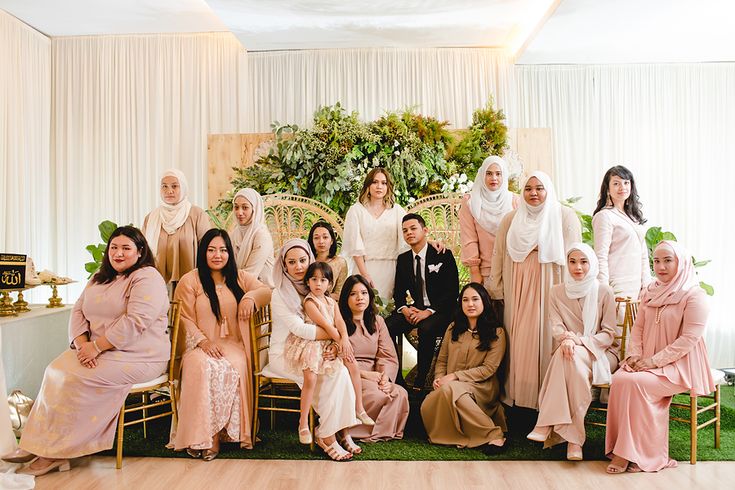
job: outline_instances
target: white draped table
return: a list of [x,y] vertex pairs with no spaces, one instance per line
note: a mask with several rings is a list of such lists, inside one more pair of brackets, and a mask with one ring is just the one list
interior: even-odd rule
[[[71,305],[60,308],[47,308],[43,305],[30,305],[31,310],[16,317],[0,317],[0,343],[2,354],[0,358],[0,393],[5,401],[6,394],[15,389],[19,389],[34,400],[38,394],[46,366],[61,353],[68,348],[68,323],[72,307]],[[0,455],[12,451],[15,447],[15,442],[10,421],[8,406],[6,402],[0,402]]]

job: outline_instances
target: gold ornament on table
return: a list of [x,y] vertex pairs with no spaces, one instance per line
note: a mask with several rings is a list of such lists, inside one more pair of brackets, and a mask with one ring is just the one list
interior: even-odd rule
[[48,308],[56,308],[65,306],[59,296],[57,286],[69,284],[75,282],[71,279],[67,277],[59,276],[52,272],[47,270],[39,272],[38,276],[42,284],[51,286],[52,291],[52,295],[49,299],[49,304],[45,306]]
[[15,309],[11,298],[8,290],[2,290],[0,298],[0,317],[15,316],[18,314]]
[[28,303],[24,298],[23,294],[23,290],[19,290],[18,293],[17,301],[13,303],[14,308],[17,313],[21,313],[31,311]]

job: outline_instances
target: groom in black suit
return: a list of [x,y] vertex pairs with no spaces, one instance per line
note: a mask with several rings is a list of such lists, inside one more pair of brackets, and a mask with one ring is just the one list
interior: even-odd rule
[[[408,213],[402,218],[402,230],[404,239],[412,249],[398,256],[396,266],[394,298],[396,308],[387,321],[390,332],[397,346],[401,345],[402,335],[418,328],[417,374],[414,388],[419,389],[423,387],[431,364],[437,339],[442,337],[452,319],[456,306],[459,287],[458,272],[454,256],[448,248],[440,254],[428,242],[428,229],[424,220],[419,214]],[[400,361],[402,352],[398,349],[398,356]],[[402,381],[400,368],[398,379]]]

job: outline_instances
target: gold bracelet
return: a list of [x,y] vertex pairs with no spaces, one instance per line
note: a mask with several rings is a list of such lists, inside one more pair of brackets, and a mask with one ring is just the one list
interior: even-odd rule
[[92,341],[93,345],[94,346],[98,353],[99,354],[103,353],[102,352],[102,351],[98,346],[96,342],[96,340],[95,340]]

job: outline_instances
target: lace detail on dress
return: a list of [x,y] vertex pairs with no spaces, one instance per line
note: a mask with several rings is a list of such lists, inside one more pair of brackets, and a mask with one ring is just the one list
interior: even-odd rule
[[[210,428],[209,433],[213,436],[225,429],[224,440],[231,442],[240,442],[240,413],[241,405],[239,385],[239,374],[225,358],[217,359],[208,357],[206,364],[206,371],[209,382],[209,402],[205,404],[210,407]],[[211,449],[211,439],[201,444],[192,445],[191,449]]]

